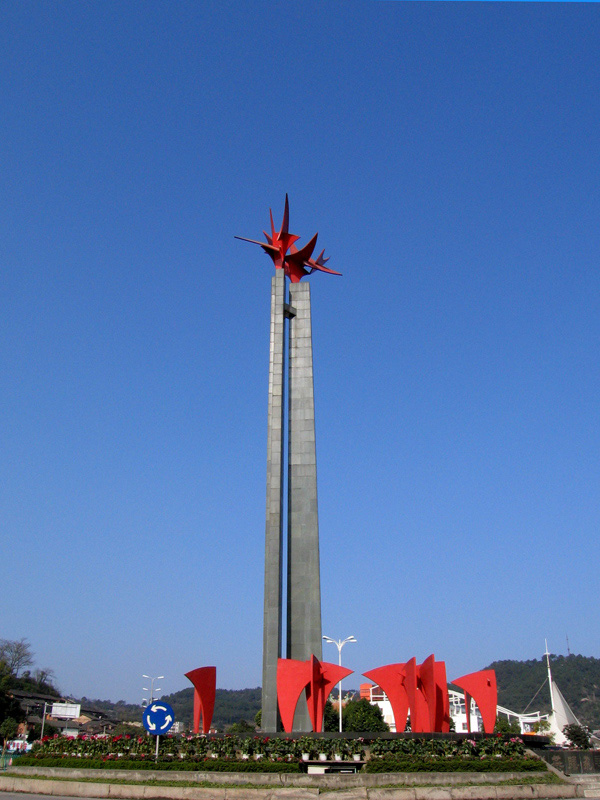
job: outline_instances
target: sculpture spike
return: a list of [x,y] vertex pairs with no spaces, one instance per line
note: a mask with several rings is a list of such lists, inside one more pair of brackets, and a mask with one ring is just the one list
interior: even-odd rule
[[277,253],[279,252],[278,248],[274,247],[271,243],[267,243],[256,240],[254,240],[244,237],[234,236],[234,238],[252,243],[255,243],[262,247],[266,251],[264,252],[271,251]]
[[298,260],[302,259],[305,263],[309,259],[316,245],[318,233],[303,247],[294,254],[294,260],[298,261]]
[[285,203],[284,214],[282,224],[281,233],[286,235],[289,231],[289,206],[288,195],[286,192]]

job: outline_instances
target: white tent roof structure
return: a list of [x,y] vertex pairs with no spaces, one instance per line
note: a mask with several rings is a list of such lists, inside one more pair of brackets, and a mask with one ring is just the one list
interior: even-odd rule
[[550,714],[542,714],[535,712],[530,714],[514,712],[500,706],[497,707],[497,712],[506,715],[510,720],[511,716],[519,721],[522,733],[530,732],[536,723],[546,719],[550,727],[548,731],[543,732],[552,735],[554,744],[561,746],[568,741],[563,732],[564,726],[572,724],[581,724],[570,707],[552,676],[550,664],[550,656],[546,642],[547,677],[531,702],[535,699],[540,690],[548,683],[550,692],[551,710]]
[[551,680],[550,685],[551,691],[552,711],[548,718],[550,725],[550,733],[554,735],[554,743],[558,745],[564,744],[567,740],[563,732],[564,725],[575,724],[580,725],[580,723],[568,704],[555,681]]

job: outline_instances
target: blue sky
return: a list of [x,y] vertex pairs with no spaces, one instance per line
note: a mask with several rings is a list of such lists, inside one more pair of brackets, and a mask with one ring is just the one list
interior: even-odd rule
[[215,664],[220,688],[260,685],[269,316],[271,261],[256,247],[234,240],[234,234],[259,239],[271,206],[278,223],[289,192],[292,230],[306,240],[316,232],[341,277],[313,275],[312,289],[324,634],[358,639],[344,649],[344,662],[357,672],[434,652],[453,678],[499,659],[540,657],[547,636],[551,652],[571,651],[600,657],[597,618],[600,498],[599,321],[600,18],[596,4],[527,3],[238,2],[4,3],[0,11],[1,295],[2,452],[0,480],[2,638],[30,638],[39,665],[54,667],[60,688],[75,695],[141,701],[144,673],[165,675],[165,693],[186,687],[185,670]]

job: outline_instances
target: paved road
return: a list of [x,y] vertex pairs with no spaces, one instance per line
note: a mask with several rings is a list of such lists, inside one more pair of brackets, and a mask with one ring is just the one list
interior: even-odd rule
[[47,794],[31,794],[24,792],[0,792],[0,800],[23,800],[25,797],[29,800],[52,800],[53,797],[62,797],[66,800],[85,800],[85,798],[77,797],[67,794],[55,794],[51,795]]
[[51,800],[52,797],[60,796],[66,800],[82,800],[82,797],[74,797],[67,795],[48,795],[25,793],[21,792],[17,793],[9,792],[0,792],[0,800],[24,800],[25,797],[28,800]]

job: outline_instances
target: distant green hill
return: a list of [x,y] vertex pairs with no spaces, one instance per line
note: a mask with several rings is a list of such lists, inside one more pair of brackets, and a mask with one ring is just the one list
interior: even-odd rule
[[129,704],[122,700],[115,702],[109,700],[91,699],[84,696],[78,700],[84,708],[94,709],[103,712],[113,719],[120,722],[141,722],[143,710],[141,704]]
[[[243,719],[250,723],[254,723],[254,718],[261,706],[261,688],[253,689],[231,690],[216,689],[215,706],[212,725],[222,731],[228,726]],[[128,704],[121,700],[115,703],[107,700],[91,699],[83,696],[81,703],[86,706],[103,712],[116,721],[141,722],[143,710],[142,705]],[[175,719],[182,722],[191,728],[193,721],[193,688],[189,687],[169,695],[164,695],[160,698],[174,707]]]
[[[552,676],[566,700],[581,723],[595,730],[600,728],[600,659],[578,655],[561,656],[550,655]],[[540,660],[518,661],[505,660],[493,662],[488,668],[495,670],[498,684],[498,700],[499,704],[514,711],[540,711],[544,713],[550,711],[550,697],[547,682],[543,685],[547,677],[546,659],[543,655]]]
[[[261,688],[233,690],[216,689],[215,704],[212,725],[222,731],[227,726],[243,719],[250,723],[254,723],[254,718],[261,706]],[[193,688],[190,687],[162,698],[173,707],[176,719],[188,723],[191,727],[193,716]]]
[[[216,689],[215,706],[212,725],[223,731],[227,726],[244,719],[250,723],[254,723],[254,718],[261,706],[261,688],[253,689],[231,690]],[[115,703],[107,700],[91,699],[83,696],[81,703],[87,707],[102,711],[117,721],[136,722],[141,722],[143,710],[142,705],[128,704],[121,700]],[[189,687],[169,695],[164,695],[160,698],[174,707],[175,719],[182,722],[191,728],[193,720],[193,688]]]

